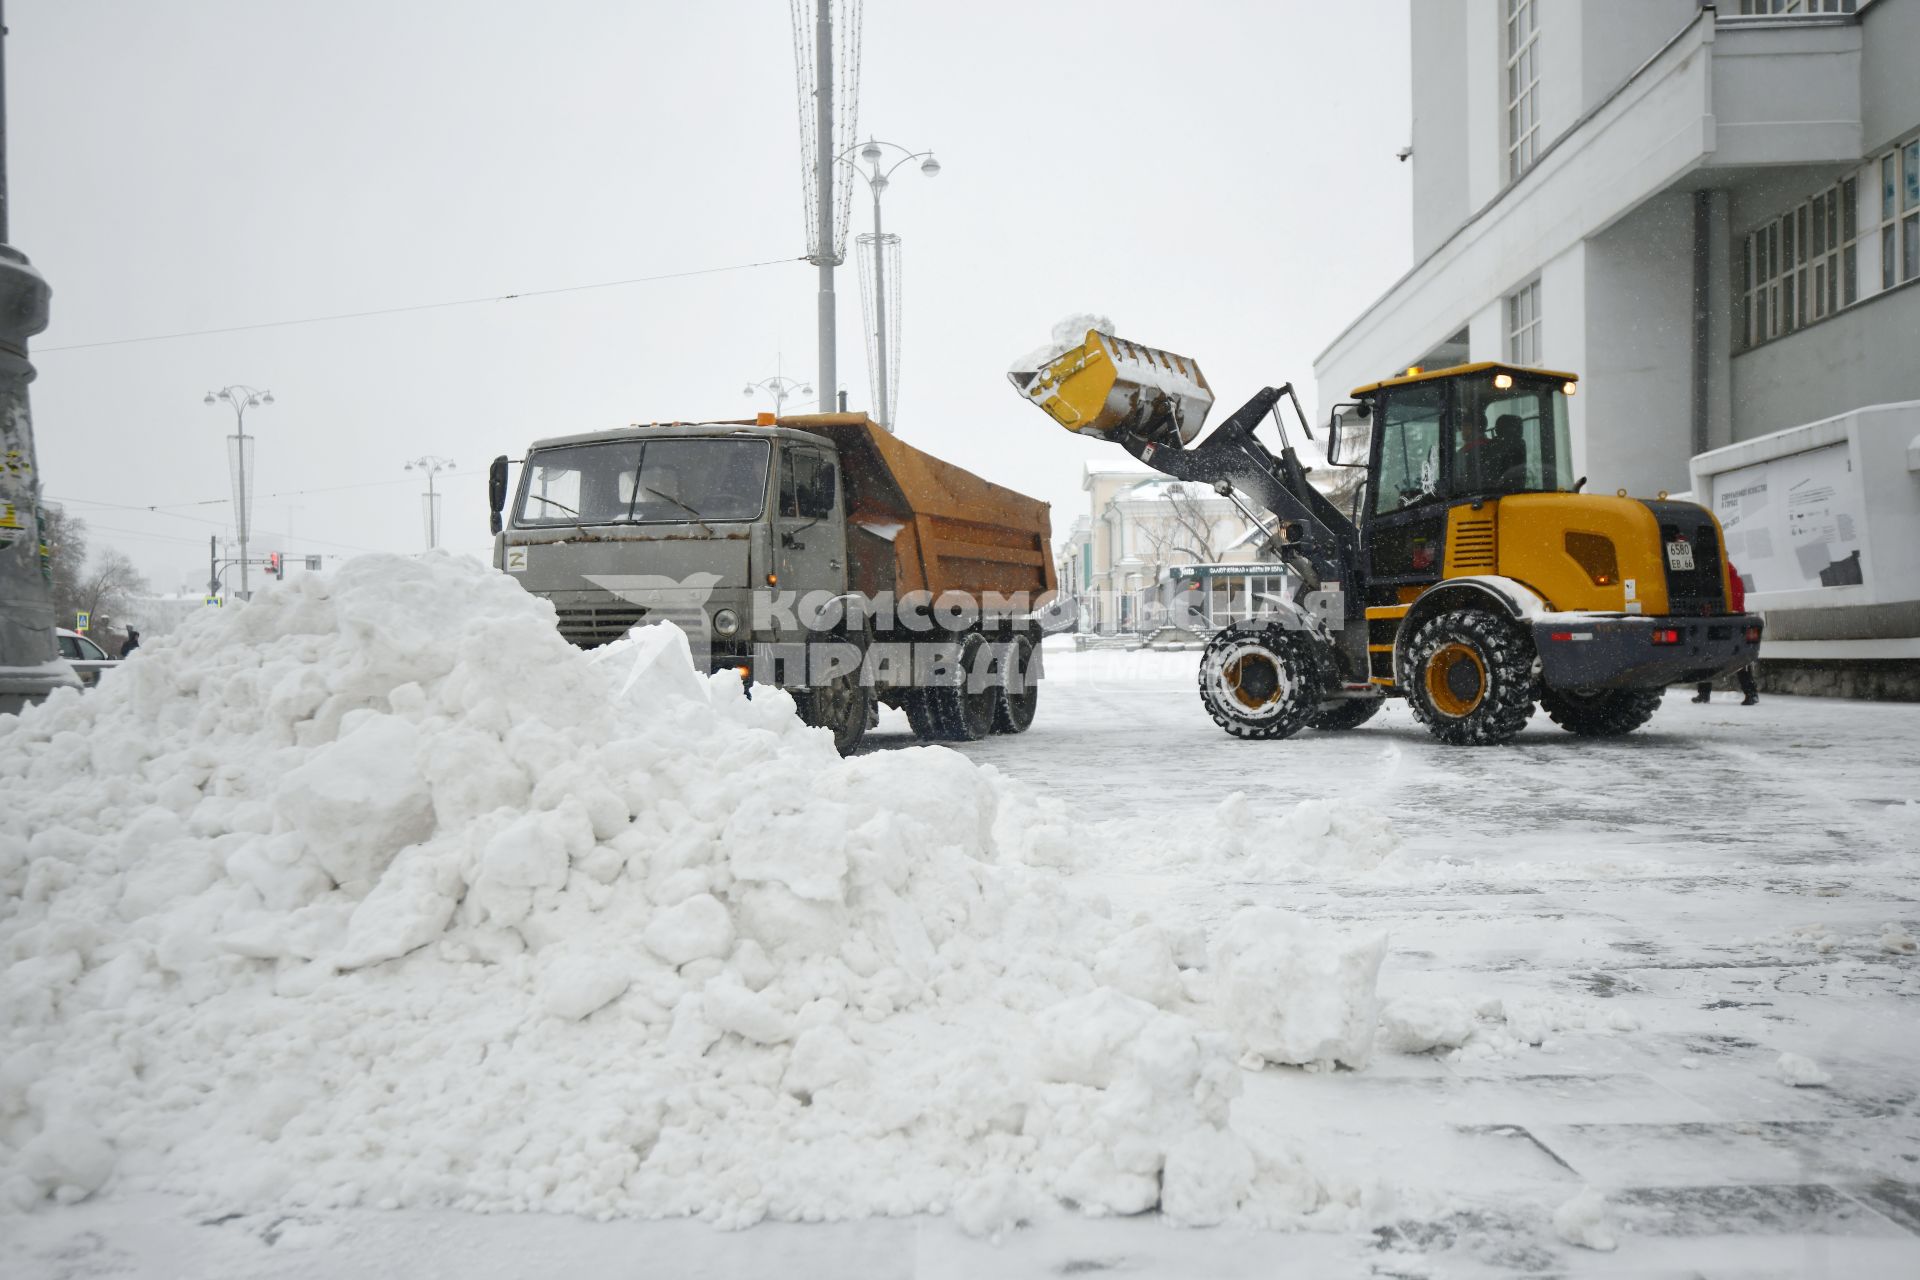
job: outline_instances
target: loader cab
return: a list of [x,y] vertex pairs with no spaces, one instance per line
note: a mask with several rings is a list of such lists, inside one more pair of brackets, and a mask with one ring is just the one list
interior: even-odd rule
[[1460,572],[1493,572],[1492,517],[1488,512],[1482,539],[1478,515],[1501,497],[1519,493],[1572,492],[1575,486],[1566,400],[1577,384],[1570,374],[1485,363],[1409,375],[1356,389],[1355,400],[1366,408],[1370,434],[1367,493],[1360,520],[1369,563],[1370,605],[1402,604],[1445,576],[1450,562]]

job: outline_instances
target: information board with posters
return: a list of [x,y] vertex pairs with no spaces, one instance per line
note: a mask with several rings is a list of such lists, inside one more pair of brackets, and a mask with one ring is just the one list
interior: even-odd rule
[[1863,584],[1864,519],[1858,478],[1853,469],[1849,444],[1842,442],[1720,473],[1713,481],[1714,510],[1723,527],[1727,554],[1751,592],[1793,591]]

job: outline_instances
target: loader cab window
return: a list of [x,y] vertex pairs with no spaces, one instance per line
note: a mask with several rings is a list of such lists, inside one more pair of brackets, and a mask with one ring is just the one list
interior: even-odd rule
[[1494,385],[1494,372],[1458,382],[1459,411],[1452,439],[1452,495],[1458,497],[1492,494],[1570,491],[1574,482],[1566,399],[1560,382],[1506,374],[1513,385],[1503,389]]
[[783,453],[780,482],[779,512],[783,517],[820,519],[833,515],[836,490],[836,469],[830,459],[816,449],[788,448]]
[[1440,499],[1443,492],[1440,446],[1447,409],[1447,384],[1437,382],[1415,384],[1387,389],[1381,396],[1379,435],[1380,462],[1373,509],[1377,513],[1394,512]]

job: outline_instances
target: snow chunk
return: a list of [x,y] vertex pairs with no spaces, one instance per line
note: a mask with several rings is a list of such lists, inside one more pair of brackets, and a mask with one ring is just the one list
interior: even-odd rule
[[1596,1188],[1588,1187],[1553,1210],[1552,1220],[1555,1231],[1567,1243],[1597,1251],[1613,1251],[1617,1246],[1617,1239],[1610,1224],[1605,1197]]
[[670,964],[678,966],[703,958],[725,956],[734,942],[733,924],[725,906],[710,894],[701,893],[656,913],[645,929],[642,938],[648,948]]
[[1388,945],[1385,932],[1348,933],[1271,908],[1248,908],[1235,915],[1214,945],[1214,960],[1222,1015],[1248,1051],[1273,1064],[1339,1063],[1355,1068],[1364,1067],[1370,1059],[1378,1013],[1375,982]]
[[1383,1047],[1392,1052],[1414,1054],[1461,1047],[1473,1036],[1476,1024],[1474,1010],[1463,1000],[1448,997],[1430,1000],[1418,1000],[1402,997],[1387,1002],[1382,1009],[1380,1027]]
[[1794,1087],[1821,1087],[1831,1082],[1831,1075],[1810,1059],[1802,1055],[1790,1052],[1783,1052],[1775,1063],[1775,1072],[1782,1081]]

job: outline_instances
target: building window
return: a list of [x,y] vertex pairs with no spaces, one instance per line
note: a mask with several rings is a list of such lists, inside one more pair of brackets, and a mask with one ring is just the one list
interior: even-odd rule
[[1882,194],[1880,220],[1882,288],[1891,288],[1900,283],[1920,277],[1920,137],[1906,142],[1880,157],[1879,168]]
[[1518,179],[1533,163],[1536,157],[1539,130],[1538,103],[1539,66],[1535,0],[1507,0],[1506,47],[1506,79],[1507,135],[1509,182]]
[[1841,14],[1855,12],[1856,0],[1740,0],[1739,13],[1744,16],[1757,16],[1807,14]]
[[1536,280],[1507,297],[1507,349],[1509,362],[1517,365],[1533,367],[1541,363],[1541,304],[1540,281]]
[[1857,248],[1858,179],[1849,177],[1757,229],[1746,238],[1743,259],[1738,268],[1745,308],[1746,345],[1750,347],[1798,329],[1857,302],[1859,295]]

